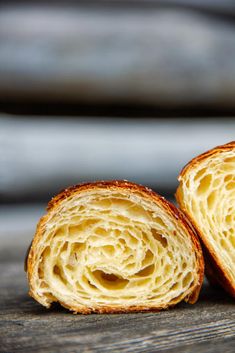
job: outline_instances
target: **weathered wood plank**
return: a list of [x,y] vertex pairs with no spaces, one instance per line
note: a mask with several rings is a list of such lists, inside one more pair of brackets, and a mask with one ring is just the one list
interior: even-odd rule
[[47,200],[61,189],[69,185],[84,181],[102,179],[129,179],[153,187],[159,192],[174,192],[177,184],[177,176],[181,169],[191,158],[200,153],[219,144],[223,144],[234,139],[235,120],[217,119],[212,120],[166,119],[121,120],[117,119],[83,119],[77,120],[63,119],[59,120],[55,118],[41,120],[40,117],[28,119],[0,115],[0,193],[2,197],[21,200],[32,197],[36,198],[44,196]]
[[192,105],[227,106],[234,107],[235,97],[235,24],[195,12],[179,9],[119,7],[75,6],[61,6],[57,8],[45,5],[40,7],[31,5],[10,7],[2,6],[0,16],[0,100],[36,100],[47,101],[116,103],[141,104],[168,106],[188,106]]
[[[114,7],[120,6],[126,8],[129,6],[145,8],[149,6],[157,8],[182,8],[191,9],[199,11],[222,15],[231,16],[235,15],[235,5],[233,0],[223,0],[223,3],[219,0],[75,0],[52,0],[49,2],[55,6],[69,4],[76,4],[82,5],[86,4],[93,5]],[[8,4],[13,3],[15,6],[15,0],[8,0]],[[37,3],[37,0],[31,0],[30,4]],[[41,1],[41,4],[46,3],[45,1]],[[27,3],[27,1],[23,1],[23,3]]]
[[24,352],[57,352],[61,353],[82,352],[154,352],[158,351],[181,352],[219,352],[223,351],[227,353],[233,352],[235,340],[235,320],[234,301],[228,298],[224,293],[205,286],[197,305],[181,304],[174,309],[158,313],[147,313],[116,315],[92,315],[88,316],[74,315],[55,305],[52,310],[46,310],[27,295],[27,286],[22,262],[12,262],[10,260],[6,263],[0,263],[1,271],[0,291],[1,295],[0,328],[1,353],[9,352],[13,353]]

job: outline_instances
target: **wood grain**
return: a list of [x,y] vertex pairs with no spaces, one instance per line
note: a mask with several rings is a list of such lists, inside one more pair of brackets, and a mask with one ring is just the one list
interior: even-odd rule
[[1,353],[10,352],[57,352],[61,353],[84,352],[152,352],[160,351],[179,352],[219,352],[223,351],[227,353],[233,352],[235,341],[235,319],[234,302],[226,296],[224,292],[213,289],[205,285],[198,304],[192,306],[188,304],[181,304],[174,309],[159,313],[146,313],[115,315],[93,315],[87,316],[71,314],[56,305],[50,310],[43,308],[27,295],[27,285],[23,268],[23,263],[15,260],[14,257],[0,264],[1,273],[0,290],[1,296],[0,331]]

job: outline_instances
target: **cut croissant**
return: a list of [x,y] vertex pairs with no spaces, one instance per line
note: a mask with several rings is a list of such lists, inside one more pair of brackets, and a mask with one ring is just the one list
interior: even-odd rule
[[206,263],[208,277],[214,282],[218,282],[235,298],[235,141],[225,145],[217,147],[193,159],[182,171],[179,177],[180,184],[177,190],[176,197],[181,209],[190,219],[202,240],[205,247]]
[[183,300],[194,303],[197,299],[202,284],[204,265],[201,248],[197,237],[183,215],[172,205],[149,189],[126,181],[111,181],[78,185],[65,190],[58,195],[49,203],[48,212],[39,222],[27,259],[27,270],[31,296],[46,307],[50,307],[52,302],[57,302],[76,313],[107,312],[125,312],[167,308]]

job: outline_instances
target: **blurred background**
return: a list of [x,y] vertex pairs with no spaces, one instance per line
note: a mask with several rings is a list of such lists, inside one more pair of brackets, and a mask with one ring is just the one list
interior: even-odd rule
[[9,251],[9,242],[25,244],[32,238],[36,223],[50,198],[63,188],[80,182],[101,179],[126,179],[147,185],[172,200],[177,184],[177,176],[182,168],[192,157],[213,147],[235,139],[235,0],[202,0],[140,0],[32,1],[8,1],[0,3],[0,217],[1,255],[7,257]]

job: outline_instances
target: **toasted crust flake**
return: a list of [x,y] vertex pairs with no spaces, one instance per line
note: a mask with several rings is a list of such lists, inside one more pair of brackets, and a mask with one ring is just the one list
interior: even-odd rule
[[[220,255],[214,250],[206,236],[195,219],[194,215],[190,212],[188,210],[185,204],[185,201],[182,189],[182,183],[186,181],[187,176],[199,166],[203,162],[213,157],[217,156],[226,151],[235,151],[235,140],[228,143],[214,148],[210,150],[205,152],[194,158],[182,169],[179,175],[178,180],[180,183],[177,189],[175,196],[180,208],[182,211],[190,221],[202,242],[203,244],[203,250],[205,261],[205,271],[208,279],[212,285],[221,285],[231,296],[235,298],[235,282],[232,281],[225,268],[221,260]],[[234,268],[235,270],[235,263]]]
[[35,255],[37,251],[37,246],[44,233],[46,225],[49,219],[51,214],[63,201],[68,199],[85,191],[88,191],[101,189],[130,191],[132,193],[136,193],[145,199],[148,199],[161,205],[169,216],[174,218],[186,231],[191,239],[196,256],[198,280],[190,294],[185,297],[178,300],[178,298],[165,305],[157,306],[152,305],[146,306],[138,305],[123,307],[113,305],[109,305],[101,307],[97,306],[91,308],[83,306],[69,306],[61,300],[55,300],[54,297],[52,301],[58,301],[61,305],[75,313],[89,314],[92,313],[122,313],[146,311],[158,311],[175,306],[179,301],[184,300],[192,304],[197,301],[203,280],[204,272],[204,262],[201,247],[197,235],[185,216],[185,215],[163,197],[157,194],[150,189],[140,185],[123,180],[116,180],[112,181],[99,181],[91,183],[84,183],[67,188],[63,190],[48,203],[47,209],[48,213],[42,217],[38,224],[35,235],[26,258],[26,268],[30,289],[29,293],[35,300],[39,301],[33,282],[35,259]]

